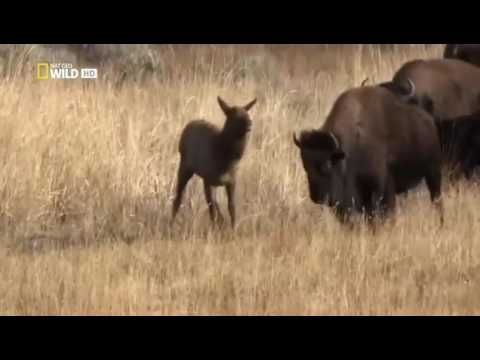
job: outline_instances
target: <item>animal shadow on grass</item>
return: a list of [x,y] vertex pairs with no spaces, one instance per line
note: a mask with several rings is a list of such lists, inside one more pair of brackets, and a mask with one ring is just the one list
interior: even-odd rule
[[234,240],[240,224],[236,225],[234,230],[225,218],[221,221],[211,222],[209,210],[206,206],[199,209],[194,209],[191,205],[183,209],[182,216],[178,216],[174,223],[168,216],[163,217],[163,224],[161,232],[164,239],[175,242],[182,241],[191,241],[193,238],[195,241],[221,243],[229,242]]
[[129,245],[147,239],[165,237],[165,231],[168,220],[163,208],[162,201],[155,196],[143,196],[145,197],[114,199],[107,209],[95,208],[85,208],[75,212],[68,212],[59,219],[55,214],[55,210],[45,211],[44,215],[33,220],[26,218],[18,218],[10,229],[4,229],[3,234],[11,240],[7,244],[8,252],[32,254],[36,254],[54,251],[61,251],[76,248],[83,248],[106,245],[112,243],[123,243]]
[[7,251],[7,255],[22,254],[32,255],[43,254],[51,252],[65,251],[69,249],[78,248],[84,248],[93,245],[86,233],[81,227],[74,225],[69,226],[50,226],[49,229],[38,229],[27,231],[19,231],[17,235],[12,236],[12,240],[7,243],[6,247]]

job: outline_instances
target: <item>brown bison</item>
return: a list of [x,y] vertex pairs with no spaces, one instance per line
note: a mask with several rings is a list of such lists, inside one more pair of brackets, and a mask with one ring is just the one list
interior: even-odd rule
[[365,86],[346,91],[337,99],[324,124],[319,130],[303,131],[298,139],[294,134],[294,142],[300,150],[302,163],[307,176],[310,198],[314,203],[327,205],[336,209],[336,213],[342,221],[347,220],[352,212],[365,213],[370,220],[377,215],[383,216],[395,208],[396,194],[401,194],[414,187],[425,179],[432,200],[440,210],[442,222],[443,216],[441,197],[441,155],[439,141],[433,118],[419,107],[405,104],[388,90],[377,86]]
[[446,44],[444,52],[443,57],[452,59],[459,59],[472,64],[480,67],[480,44]]
[[415,60],[405,63],[394,75],[393,80],[379,85],[387,88],[396,94],[405,102],[419,105],[436,118],[442,119],[468,115],[480,110],[480,68],[460,60],[454,59],[432,59],[430,60]]
[[454,173],[458,170],[461,174],[462,172],[467,179],[470,179],[476,167],[480,165],[480,111],[474,114],[451,119],[446,119],[436,122],[440,140],[443,155],[446,163]]
[[235,194],[236,174],[239,162],[244,154],[247,142],[247,136],[251,129],[252,123],[248,113],[255,103],[256,99],[242,107],[230,106],[218,96],[218,102],[226,117],[222,130],[204,120],[196,120],[189,122],[182,132],[179,145],[180,161],[177,178],[176,196],[173,203],[172,218],[173,223],[178,211],[186,185],[193,175],[197,175],[203,179],[205,195],[209,210],[211,221],[224,220],[214,195],[214,187],[225,186],[228,202],[228,209],[230,214],[232,227],[235,227]]

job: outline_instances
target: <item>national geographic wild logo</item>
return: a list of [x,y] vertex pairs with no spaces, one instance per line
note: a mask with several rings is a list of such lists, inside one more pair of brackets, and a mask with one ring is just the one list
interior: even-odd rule
[[44,80],[71,79],[97,79],[98,72],[96,68],[74,68],[71,63],[52,63],[44,62],[42,63],[37,63],[37,80]]

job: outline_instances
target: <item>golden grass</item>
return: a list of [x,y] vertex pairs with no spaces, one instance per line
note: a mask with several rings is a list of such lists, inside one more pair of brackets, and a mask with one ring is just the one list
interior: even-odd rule
[[[406,59],[441,56],[442,47],[396,46],[389,51],[366,45],[324,46],[231,46],[161,47],[162,70],[154,79],[141,83],[127,83],[119,89],[101,80],[84,87],[82,81],[36,81],[33,72],[17,73],[0,84],[0,159],[2,163],[0,174],[0,314],[430,314],[478,314],[480,307],[479,189],[472,184],[445,185],[446,224],[441,230],[424,185],[401,201],[396,215],[374,236],[363,225],[352,231],[342,228],[328,210],[310,203],[305,176],[296,149],[291,140],[292,130],[320,126],[338,94],[369,77],[372,83],[388,79]],[[204,117],[219,125],[224,120],[215,98],[219,94],[231,103],[242,104],[258,95],[259,102],[252,111],[254,123],[251,140],[239,173],[237,231],[211,229],[200,181],[195,177],[189,184],[175,227],[167,228],[178,162],[177,143],[182,127],[191,119]],[[218,190],[220,206],[227,216],[224,190]]]

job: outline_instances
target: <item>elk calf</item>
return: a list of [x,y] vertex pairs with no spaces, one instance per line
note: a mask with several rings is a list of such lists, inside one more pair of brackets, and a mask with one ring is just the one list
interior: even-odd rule
[[238,165],[244,153],[252,123],[248,113],[258,99],[255,99],[243,107],[230,106],[218,96],[217,100],[226,117],[222,130],[204,120],[193,120],[184,129],[181,135],[179,146],[180,158],[180,164],[178,169],[176,195],[173,205],[172,214],[172,223],[175,218],[182,200],[183,194],[187,184],[193,175],[197,175],[203,179],[205,196],[208,205],[210,218],[213,223],[217,220],[224,221],[215,197],[214,187],[225,186],[228,202],[228,208],[233,228],[236,220],[235,211],[235,182]]

